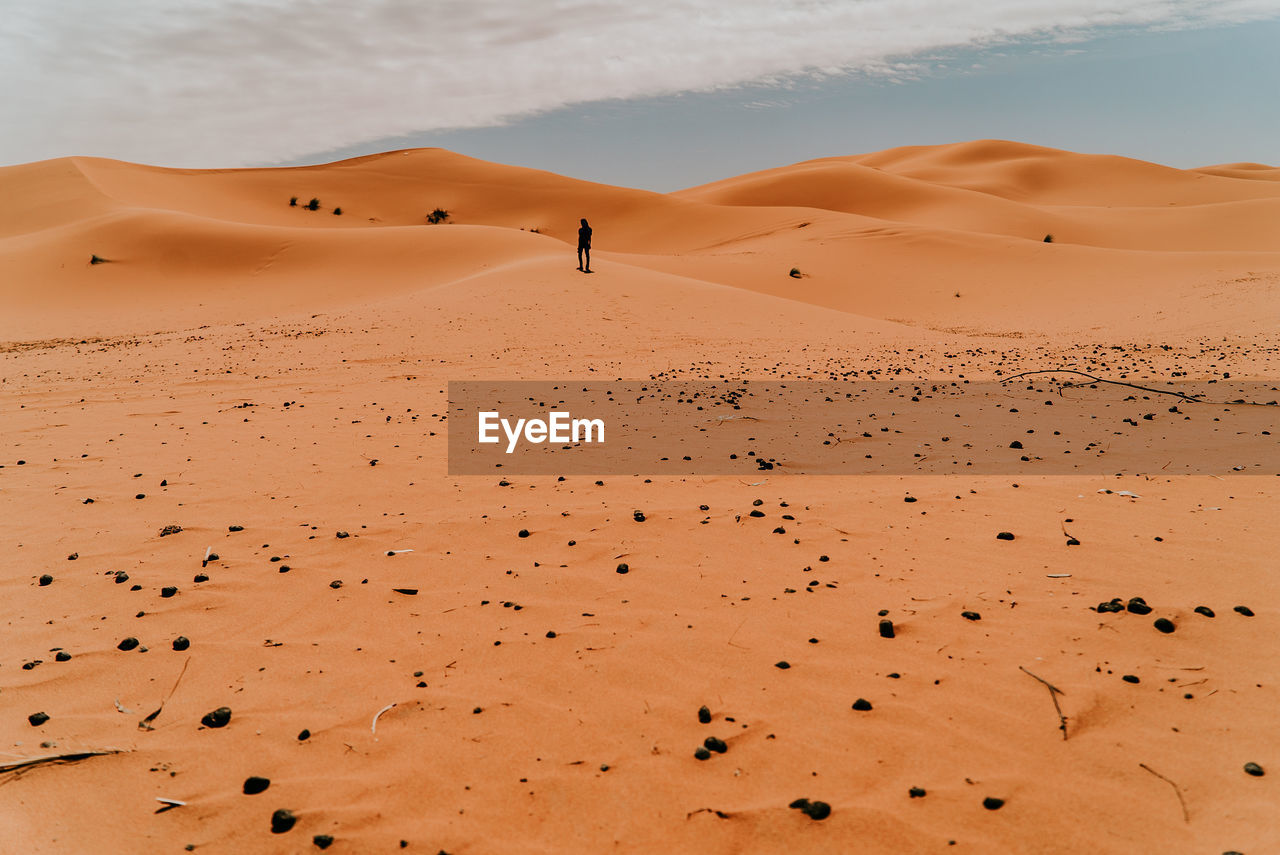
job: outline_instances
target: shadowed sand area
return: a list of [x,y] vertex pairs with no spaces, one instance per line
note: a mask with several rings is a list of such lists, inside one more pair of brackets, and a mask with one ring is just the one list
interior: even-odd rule
[[[1088,474],[787,476],[785,466],[745,476],[448,475],[449,380],[862,380],[996,385],[1014,373],[1065,367],[1142,386],[1251,384],[1263,406],[1280,396],[1280,183],[1276,167],[1239,163],[1188,170],[995,140],[815,160],[665,195],[602,185],[432,150],[400,151],[308,168],[193,171],[76,157],[0,169],[0,520],[0,827],[12,852],[308,852],[331,835],[333,852],[592,853],[1276,852],[1279,763],[1280,603],[1276,460],[1239,460],[1264,474],[1166,475],[1158,468]],[[1106,429],[1175,453],[1207,425],[1234,425],[1231,407],[1117,387],[1113,402],[1132,396],[1133,424],[1098,411]],[[1032,457],[1055,427],[1050,410],[1003,423]],[[595,227],[591,277],[574,270],[578,218]],[[1251,449],[1280,429],[1250,416]],[[800,798],[831,805],[826,819],[788,806]],[[25,759],[116,752],[11,769]],[[297,824],[273,834],[272,813],[283,808]],[[219,707],[232,710],[225,727],[200,723]],[[265,792],[244,793],[250,775],[271,780]]]

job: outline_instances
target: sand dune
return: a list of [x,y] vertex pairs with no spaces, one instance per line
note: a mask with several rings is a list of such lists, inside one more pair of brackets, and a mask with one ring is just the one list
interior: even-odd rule
[[[1194,170],[985,140],[806,162],[665,195],[596,184],[425,149],[295,169],[189,171],[78,157],[0,169],[0,510],[8,537],[0,567],[0,850],[45,853],[186,851],[332,852],[1067,853],[1280,851],[1272,785],[1280,768],[1276,494],[1265,409],[1220,403],[1243,383],[1273,401],[1280,362],[1280,191],[1275,168],[1240,163]],[[746,477],[448,475],[449,380],[568,379],[584,381],[889,381],[903,403],[877,415],[877,433],[910,435],[936,384],[973,391],[1002,415],[991,426],[1001,452],[1028,465],[1007,475],[788,476],[786,465]],[[1014,372],[1067,367],[1158,389],[1195,381],[1214,405],[1121,386],[1101,390],[1095,439],[1145,443],[1147,465],[1040,475],[1064,407],[1048,377],[999,386]],[[1171,477],[1161,459],[1195,455],[1190,439],[1220,432],[1260,452],[1236,470]],[[571,241],[581,216],[596,226],[595,275],[578,274]],[[870,426],[831,425],[831,440],[855,442]],[[273,834],[274,811],[291,810],[296,825]],[[930,435],[918,454],[936,454],[952,437]],[[825,819],[790,804],[827,803]],[[438,206],[451,222],[425,224]]]

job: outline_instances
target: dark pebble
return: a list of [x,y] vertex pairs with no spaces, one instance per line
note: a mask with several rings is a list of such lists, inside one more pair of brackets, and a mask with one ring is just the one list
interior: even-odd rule
[[172,649],[176,651],[186,651],[190,646],[190,640],[184,636],[179,636],[172,641]]
[[393,588],[393,593],[394,592],[409,596],[415,596],[419,593],[417,588]]
[[828,803],[821,801],[810,801],[807,799],[798,799],[790,803],[789,807],[797,809],[814,820],[823,820],[829,817],[831,813],[831,808]]
[[1214,611],[1210,608],[1206,606],[1199,606],[1194,609],[1195,613],[1211,618],[1215,617]]
[[1009,448],[1012,449],[1023,449],[1023,445],[1019,440],[1015,440],[1010,443]]
[[38,582],[39,586],[47,586],[51,584],[54,580],[53,576],[49,574],[42,574],[39,578]]
[[895,631],[893,622],[888,619],[883,619],[879,621],[879,634],[881,637],[891,639],[895,637]]
[[926,794],[926,790],[918,787],[911,787],[909,790],[909,798],[923,798]]
[[194,583],[200,583],[205,582],[209,580],[209,575],[202,573],[194,575],[193,580]]
[[318,834],[313,837],[313,844],[318,848],[322,850],[327,849],[334,841],[333,836],[325,834]]
[[1011,541],[1015,539],[1013,533],[1005,531],[1006,532],[999,532],[996,536],[997,539],[1002,540]]
[[784,670],[789,669],[791,666],[789,662],[783,660],[775,663],[775,667],[779,669]]
[[137,494],[136,493],[135,499],[136,499],[140,500],[145,498],[145,494],[141,493]]
[[280,834],[288,831],[292,829],[296,822],[296,818],[290,810],[282,809],[278,809],[273,814],[271,818],[271,829],[272,833]]
[[727,752],[728,746],[723,740],[713,736],[705,738],[703,745],[706,749],[722,754]]
[[983,801],[983,806],[988,810],[999,810],[1005,803],[1003,799],[992,797],[986,797]]
[[1100,603],[1096,608],[1097,613],[1111,613],[1122,612],[1126,609],[1123,604],[1117,600]]
[[210,728],[220,728],[226,726],[229,722],[233,713],[229,707],[221,707],[204,715],[201,720],[201,724]]
[[243,526],[239,525],[230,525],[227,529],[231,532],[238,532],[243,531]]
[[621,574],[626,574],[629,572],[629,568],[628,564],[624,562],[625,563],[619,563],[616,568],[616,573]]
[[138,647],[139,643],[138,639],[134,637],[127,637],[120,642],[117,646],[118,649],[122,651],[129,651]]
[[554,631],[548,631],[545,637],[549,639],[553,639],[557,637],[557,633]]
[[644,522],[646,519],[645,514],[638,510],[633,513],[633,518],[635,522]]
[[121,584],[128,581],[129,577],[127,573],[123,571],[118,571],[114,576],[114,582],[117,584]]
[[1122,680],[1126,682],[1136,684],[1140,682],[1140,678],[1135,675],[1123,675]]
[[852,709],[859,711],[869,711],[873,708],[870,702],[862,698],[858,698],[852,705]]
[[304,729],[300,731],[297,737],[298,741],[305,741],[309,739],[311,735],[310,729]]
[[343,584],[341,580],[334,580],[329,583],[329,587],[333,589],[337,589],[341,588]]
[[981,616],[979,613],[971,611],[962,611],[961,616],[968,620],[972,621],[976,621],[981,620]]
[[902,500],[906,503],[914,503],[918,501],[916,497],[907,496]]
[[1244,763],[1244,771],[1251,776],[1260,777],[1265,775],[1265,770],[1259,765],[1253,762]]
[[161,588],[161,598],[170,598],[176,595],[178,589],[174,586],[166,586]]
[[526,538],[530,536],[530,532],[526,529],[521,529],[518,533],[518,537],[522,538]]
[[1159,618],[1154,621],[1154,627],[1162,633],[1171,633],[1175,631],[1176,627],[1172,621],[1166,618]]
[[1127,611],[1134,614],[1143,615],[1148,615],[1152,610],[1142,597],[1133,597],[1128,602],[1126,606]]
[[29,723],[33,726],[41,726],[50,719],[50,716],[44,712],[37,712],[28,716]]
[[1250,608],[1246,606],[1236,606],[1233,610],[1238,613],[1244,616],[1250,617],[1254,616],[1254,612]]
[[64,651],[58,651],[55,655],[55,660],[59,662],[63,662],[68,661],[72,658],[70,653]]
[[710,709],[704,705],[698,709],[698,722],[705,724],[710,723],[712,719],[712,715]]
[[344,539],[350,537],[349,533],[345,531],[336,531],[335,537],[339,539]]
[[694,753],[695,758],[701,761],[705,761],[711,757],[711,752],[707,749],[705,747],[699,746]]
[[251,776],[244,781],[243,788],[244,795],[255,795],[265,791],[270,785],[270,780],[264,777],[256,776]]

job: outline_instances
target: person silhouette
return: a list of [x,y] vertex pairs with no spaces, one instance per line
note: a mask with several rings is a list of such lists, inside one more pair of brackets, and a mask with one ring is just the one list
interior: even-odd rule
[[[580,219],[581,225],[578,231],[578,270],[587,273],[591,273],[590,264],[590,248],[591,244],[592,230],[585,218]],[[585,255],[585,267],[584,264],[584,253]]]

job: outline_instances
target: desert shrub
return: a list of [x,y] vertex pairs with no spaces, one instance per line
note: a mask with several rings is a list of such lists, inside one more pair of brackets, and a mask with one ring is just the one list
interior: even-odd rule
[[93,265],[107,263],[107,259],[100,257],[95,254],[91,254],[90,264]]
[[1048,243],[1052,243],[1054,239],[1052,234],[1046,234],[1042,242]]
[[312,198],[309,202],[305,207],[309,210],[314,211],[319,209],[320,205],[320,200],[317,198]]
[[447,221],[449,217],[449,212],[441,208],[437,208],[427,215],[426,220],[428,224],[439,224]]
[[292,207],[296,207],[298,201],[296,196],[290,198],[289,205]]

